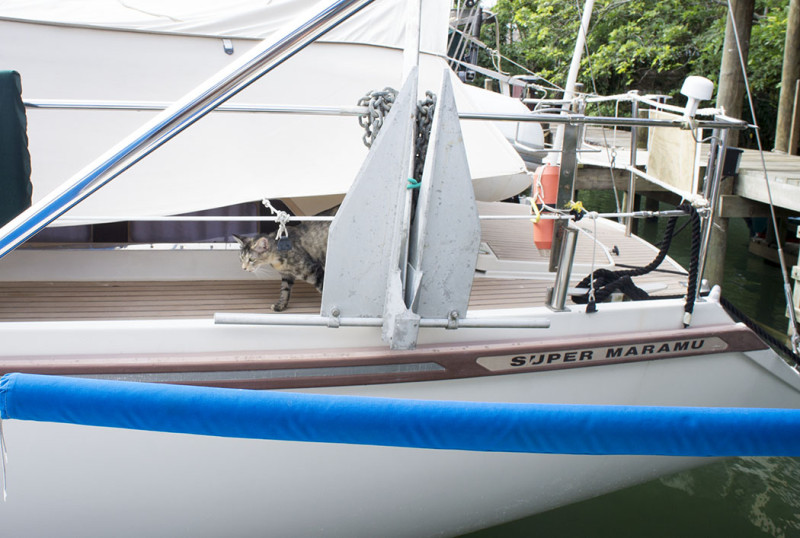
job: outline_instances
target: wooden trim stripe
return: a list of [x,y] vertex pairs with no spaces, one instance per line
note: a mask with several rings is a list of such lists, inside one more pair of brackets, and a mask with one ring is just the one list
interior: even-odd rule
[[469,343],[446,346],[423,346],[411,351],[393,351],[383,348],[333,350],[326,352],[303,350],[181,354],[37,357],[9,357],[0,360],[0,373],[19,372],[209,386],[257,389],[282,389],[411,382],[506,375],[689,357],[702,355],[759,350],[768,348],[752,331],[740,324],[679,330],[563,339]]

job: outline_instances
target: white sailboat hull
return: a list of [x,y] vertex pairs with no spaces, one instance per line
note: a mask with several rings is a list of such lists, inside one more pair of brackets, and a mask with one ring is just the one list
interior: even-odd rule
[[[236,439],[9,420],[3,423],[8,451],[8,501],[0,505],[3,528],[15,535],[47,535],[116,536],[139,535],[252,536],[367,535],[404,536],[455,535],[564,505],[709,461],[701,458],[653,456],[586,456],[496,453]],[[419,346],[468,347],[477,340],[492,355],[492,342],[523,343],[541,333],[541,346],[556,349],[538,369],[532,363],[518,370],[500,360],[500,374],[421,381],[376,383],[376,371],[340,371],[336,368],[380,340],[378,328],[226,327],[199,320],[123,322],[56,322],[35,324],[5,323],[1,327],[6,365],[13,367],[15,354],[21,362],[68,365],[71,357],[100,359],[116,352],[116,362],[133,366],[181,352],[210,353],[237,348],[240,364],[266,350],[285,350],[314,345],[320,360],[331,367],[314,375],[333,377],[331,383],[276,367],[272,374],[304,392],[438,400],[721,407],[797,407],[800,376],[769,350],[736,351],[737,332],[717,303],[709,301],[697,304],[694,330],[707,334],[701,345],[695,332],[676,355],[625,357],[633,347],[641,353],[649,343],[669,341],[666,319],[680,319],[680,301],[661,300],[642,310],[634,303],[605,304],[601,312],[588,316],[579,310],[549,315],[553,325],[548,331],[497,329],[423,330]],[[581,365],[569,361],[564,342],[578,350],[592,340],[597,359],[601,344],[610,338],[618,343],[604,348],[623,349],[609,360]],[[177,378],[149,377],[133,367],[130,374],[108,374],[112,378],[175,382]],[[711,344],[716,334],[731,347],[729,351],[702,353],[692,348]],[[385,364],[392,365],[411,352],[396,352]],[[268,377],[261,362],[249,375]],[[192,366],[184,365],[185,382],[192,382]],[[194,367],[209,377],[226,372]],[[519,315],[544,314],[540,309],[526,309]],[[630,327],[637,332],[620,332],[618,327]]]
[[[473,135],[493,130],[459,121],[459,90],[448,70],[441,86],[422,184],[407,179],[418,84],[413,75],[404,85],[389,121],[364,165],[358,126],[338,118],[305,134],[304,124],[264,123],[249,113],[215,112],[72,210],[72,216],[122,222],[145,214],[166,215],[258,200],[348,194],[332,226],[322,302],[311,287],[298,285],[287,314],[273,314],[274,325],[214,324],[219,303],[247,311],[236,323],[257,322],[280,291],[275,281],[249,284],[237,281],[238,262],[225,243],[181,251],[181,246],[88,244],[86,250],[38,245],[13,253],[0,271],[0,290],[10,307],[0,307],[0,374],[15,372],[132,381],[439,401],[652,406],[800,408],[800,377],[745,325],[734,323],[719,302],[719,289],[698,300],[686,274],[677,267],[646,277],[667,281],[664,296],[690,295],[689,304],[673,298],[599,304],[594,314],[574,302],[561,306],[542,297],[554,281],[546,255],[530,246],[529,215],[516,206],[510,212],[525,218],[489,239],[492,224],[480,223],[471,185],[479,199],[486,178],[491,199],[505,198],[527,186],[527,171],[501,134],[491,134],[476,148]],[[571,503],[708,461],[697,457],[552,455],[227,438],[17,420],[3,422],[8,500],[0,505],[0,526],[7,535],[144,536],[360,536],[452,536]],[[0,35],[22,49],[18,64],[28,91],[60,90],[59,98],[173,100],[205,77],[210,64],[227,64],[225,36],[187,36],[0,20]],[[398,47],[348,42],[317,42],[233,99],[258,103],[339,105],[367,91],[400,81]],[[78,123],[75,110],[41,111],[32,113],[29,124],[37,198],[112,140],[146,120],[140,112],[92,111]],[[601,243],[600,234],[618,226],[595,220],[586,228],[571,223],[572,246],[588,241],[575,264],[563,255],[555,288],[567,292],[569,267],[583,271],[649,262],[655,252],[618,230],[612,241]],[[439,54],[422,51],[419,88],[429,88],[445,62]],[[33,235],[38,216],[50,210],[35,205],[7,227]],[[51,47],[58,67],[73,65],[81,72],[61,71],[58,87],[40,61]],[[98,80],[96,70],[128,72],[130,83]],[[341,61],[340,52],[354,47],[369,69]],[[142,92],[161,76],[163,96]],[[326,68],[327,88],[317,88],[316,68]],[[410,215],[414,188],[421,188],[413,223]],[[166,262],[174,253],[186,255],[179,265]],[[481,168],[480,163],[496,162],[507,169]],[[250,42],[233,39],[236,54]],[[81,123],[82,135],[69,138],[75,124]]]
[[544,511],[701,463],[693,458],[626,456],[569,456],[468,452],[233,439],[6,420],[4,427],[9,451],[8,500],[0,506],[4,530],[11,536],[179,536],[451,536]]

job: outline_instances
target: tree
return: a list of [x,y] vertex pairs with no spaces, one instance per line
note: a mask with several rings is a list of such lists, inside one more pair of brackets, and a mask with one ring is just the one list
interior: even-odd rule
[[[706,76],[717,83],[724,35],[727,2],[714,0],[597,0],[587,43],[588,54],[583,58],[580,80],[588,90],[603,94],[623,93],[631,89],[677,97],[683,78],[693,74]],[[575,36],[580,22],[582,2],[558,0],[499,0],[491,10],[497,15],[502,54],[555,84],[560,85],[565,81]],[[789,0],[757,0],[751,40],[748,66],[750,81],[763,138],[769,138],[774,131],[788,4]],[[495,26],[485,24],[483,41],[495,44]],[[512,73],[519,74],[523,69],[513,68]],[[748,112],[743,118],[751,119]]]

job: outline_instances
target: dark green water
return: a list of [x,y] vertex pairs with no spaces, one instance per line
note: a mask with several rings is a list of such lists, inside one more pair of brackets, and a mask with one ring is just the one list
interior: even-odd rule
[[[669,476],[613,493],[472,534],[469,538],[554,537],[638,538],[695,537],[712,538],[749,537],[800,537],[800,458],[731,458],[690,471]],[[780,333],[785,333],[787,326],[780,268],[748,253],[749,231],[743,219],[731,219],[722,294],[752,318]],[[687,228],[676,238],[669,255],[685,266],[688,261],[690,237]],[[609,195],[592,193],[584,203],[590,210],[613,211],[613,198]],[[640,235],[652,242],[660,240],[665,224],[664,220],[640,224]]]

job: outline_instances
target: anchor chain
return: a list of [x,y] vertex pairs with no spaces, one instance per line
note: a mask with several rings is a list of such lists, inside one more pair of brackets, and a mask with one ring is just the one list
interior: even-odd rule
[[[366,130],[361,139],[368,148],[372,146],[397,96],[398,92],[392,88],[388,87],[381,90],[374,90],[368,93],[358,101],[358,105],[368,109],[368,113],[358,116],[359,125]],[[426,99],[418,101],[417,106],[415,138],[415,164],[412,178],[419,180],[421,177],[428,145],[436,103],[436,97],[434,93],[426,90]]]
[[417,103],[417,126],[415,140],[415,163],[413,177],[420,181],[424,166],[428,143],[429,142],[436,102],[436,95],[429,91],[426,91],[426,99],[422,100]]
[[368,107],[368,113],[358,116],[359,125],[366,130],[362,138],[364,145],[369,148],[373,143],[398,94],[397,90],[387,87],[382,90],[374,90],[368,93],[358,101],[358,105],[364,107]]

